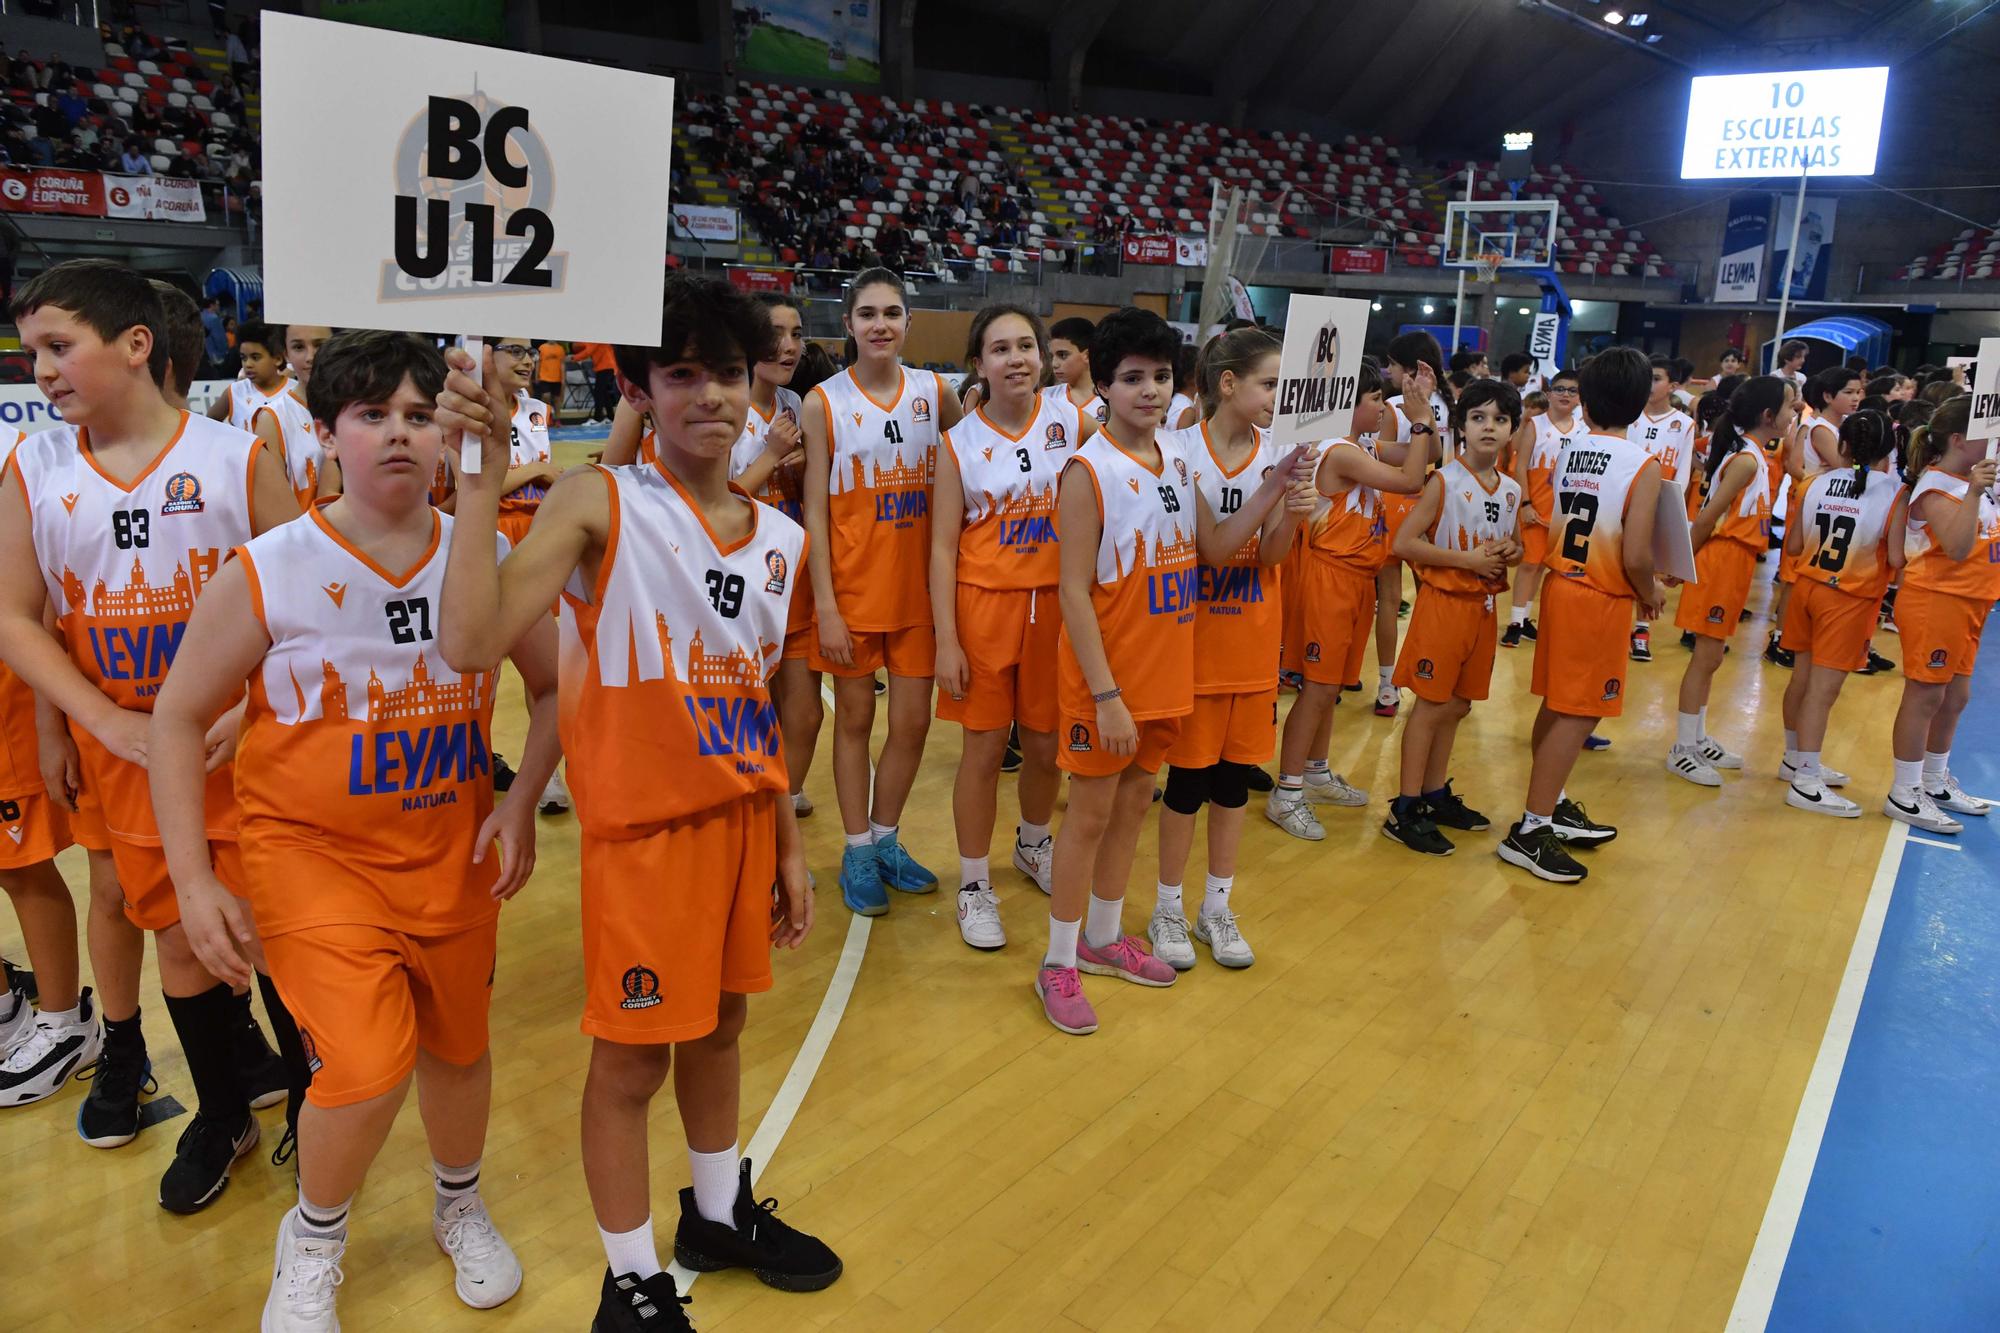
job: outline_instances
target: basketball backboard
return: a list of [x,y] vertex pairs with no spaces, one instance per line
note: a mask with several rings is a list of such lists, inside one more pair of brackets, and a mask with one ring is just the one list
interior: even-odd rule
[[1539,269],[1553,266],[1558,233],[1559,203],[1553,199],[1515,200],[1450,201],[1448,207],[1442,263],[1445,267],[1469,269],[1492,263],[1496,255],[1501,269]]

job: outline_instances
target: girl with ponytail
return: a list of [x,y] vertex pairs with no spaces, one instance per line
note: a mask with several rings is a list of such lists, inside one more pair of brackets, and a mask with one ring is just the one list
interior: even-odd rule
[[1876,609],[1902,558],[1907,494],[1889,470],[1898,437],[1886,413],[1863,409],[1844,418],[1838,435],[1843,467],[1818,474],[1807,485],[1785,541],[1799,571],[1784,627],[1784,637],[1797,657],[1783,705],[1786,748],[1779,775],[1792,781],[1785,800],[1794,808],[1844,818],[1859,817],[1860,807],[1835,791],[1847,777],[1819,762],[1830,712],[1848,674],[1866,665]]
[[1783,440],[1792,423],[1791,399],[1782,380],[1763,375],[1743,381],[1729,397],[1726,408],[1714,415],[1705,466],[1707,497],[1692,526],[1698,579],[1682,589],[1675,624],[1694,635],[1693,654],[1679,687],[1677,740],[1665,762],[1669,771],[1698,786],[1721,787],[1720,769],[1740,769],[1744,761],[1706,733],[1706,711],[1712,680],[1740,620],[1758,559],[1768,546],[1771,493],[1762,455],[1771,440]]
[[1933,832],[1956,833],[1964,828],[1957,816],[1985,816],[1991,804],[1964,792],[1947,766],[1958,719],[1967,702],[1982,628],[2000,592],[2000,508],[1991,491],[2000,472],[1984,439],[1968,438],[1972,398],[1963,394],[1945,400],[1912,440],[1912,486],[1908,503],[1906,567],[1896,609],[1905,652],[1903,696],[1894,726],[1895,779],[1883,808],[1890,817]]

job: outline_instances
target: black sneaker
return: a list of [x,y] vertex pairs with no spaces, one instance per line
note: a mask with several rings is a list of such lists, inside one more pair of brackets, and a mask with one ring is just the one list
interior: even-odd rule
[[1357,682],[1343,685],[1342,692],[1358,692],[1361,688],[1360,684]]
[[1650,648],[1650,635],[1648,630],[1635,628],[1630,637],[1630,659],[1637,662],[1649,662],[1653,660]]
[[1249,767],[1246,777],[1246,785],[1251,792],[1262,793],[1270,793],[1274,787],[1274,780],[1268,772],[1260,767]]
[[236,1059],[253,1109],[263,1109],[283,1103],[289,1094],[289,1078],[282,1057],[270,1047],[259,1024],[253,1018],[240,1027],[234,1039]]
[[1467,832],[1485,831],[1491,827],[1490,822],[1485,815],[1467,806],[1461,798],[1451,791],[1447,782],[1442,799],[1426,801],[1427,813],[1433,822],[1442,827]]
[[1434,856],[1449,856],[1455,849],[1454,845],[1440,833],[1437,825],[1420,806],[1407,817],[1399,820],[1393,812],[1381,825],[1385,836],[1417,852]]
[[887,688],[886,682],[881,675],[877,674],[872,679],[874,693],[878,696],[885,695]]
[[1507,837],[1496,847],[1497,855],[1503,860],[1526,870],[1542,879],[1560,883],[1575,883],[1586,879],[1589,871],[1568,853],[1553,824],[1543,826],[1528,834],[1523,833],[1521,823],[1511,825]]
[[1507,648],[1516,648],[1522,642],[1524,622],[1510,622],[1500,635],[1499,646]]
[[491,755],[493,770],[494,788],[497,793],[505,793],[511,786],[515,776],[515,772],[498,752]]
[[1551,825],[1562,840],[1588,847],[1592,847],[1615,840],[1618,830],[1613,826],[1599,824],[1589,819],[1582,806],[1573,799],[1563,798],[1557,804],[1551,819]]
[[1599,751],[1611,748],[1612,742],[1609,738],[1594,733],[1586,737],[1583,748],[1586,752]]
[[1872,675],[1894,670],[1896,666],[1895,662],[1887,658],[1875,650],[1871,646],[1868,651],[1867,661],[1857,674]]
[[1018,727],[1012,727],[1006,742],[1000,771],[1006,773],[1015,773],[1021,768],[1023,760],[1019,744]]
[[613,1275],[607,1267],[601,1287],[600,1300],[591,1328],[591,1333],[674,1333],[685,1330],[691,1333],[694,1328],[684,1309],[692,1298],[680,1295],[671,1275],[665,1272],[641,1280],[633,1274]]
[[1683,630],[1680,636],[1680,646],[1691,651],[1695,646],[1696,637],[1692,631]]
[[734,1227],[708,1221],[697,1211],[691,1186],[680,1191],[681,1217],[675,1236],[674,1260],[693,1272],[712,1272],[734,1267],[747,1268],[765,1285],[785,1291],[818,1291],[832,1284],[843,1272],[842,1262],[824,1243],[787,1225],[776,1217],[776,1199],[753,1200],[750,1181],[751,1163],[746,1157],[739,1167],[739,1187],[734,1205]]
[[1535,622],[1532,617],[1522,622],[1521,638],[1530,642],[1538,640],[1538,630]]
[[108,1027],[97,1065],[89,1073],[90,1088],[76,1115],[76,1128],[81,1139],[91,1147],[116,1148],[132,1141],[139,1132],[139,1098],[158,1092],[142,1036],[127,1037]]
[[1407,618],[1411,609],[1411,603],[1407,600],[1399,600],[1398,619]]
[[35,975],[32,971],[18,967],[10,961],[0,957],[0,973],[4,973],[8,990],[22,995],[31,1003],[38,1001],[38,987]]
[[240,1123],[232,1125],[219,1118],[198,1111],[176,1145],[175,1157],[160,1180],[159,1204],[169,1212],[186,1215],[200,1211],[220,1196],[227,1184],[233,1163],[249,1154],[261,1139],[258,1122],[246,1110]]
[[1780,646],[1779,636],[1775,633],[1770,636],[1763,654],[1765,660],[1781,667],[1793,668],[1795,660],[1795,653]]

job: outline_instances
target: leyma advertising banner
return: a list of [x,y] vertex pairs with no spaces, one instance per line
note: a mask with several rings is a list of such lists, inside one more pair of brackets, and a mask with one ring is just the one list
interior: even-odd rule
[[1771,197],[1766,195],[1741,195],[1730,198],[1713,299],[1717,302],[1753,302],[1760,299],[1763,288],[1763,273],[1771,227]]
[[744,68],[800,78],[824,78],[873,83],[880,80],[880,0],[762,0],[758,3],[732,0],[737,61]]

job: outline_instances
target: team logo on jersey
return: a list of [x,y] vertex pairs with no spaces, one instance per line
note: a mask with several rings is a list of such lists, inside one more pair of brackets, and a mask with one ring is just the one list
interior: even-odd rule
[[323,590],[338,609],[342,607],[347,584],[339,582],[332,582],[323,586]]
[[1430,680],[1434,678],[1434,664],[1432,659],[1424,658],[1417,662],[1415,674],[1418,679]]
[[531,429],[540,429],[544,426],[545,420],[543,414],[536,412],[530,412],[530,421]]
[[1108,404],[1100,402],[1094,414],[1097,421],[1101,424],[1107,423],[1108,417]]
[[190,472],[182,471],[170,476],[165,485],[166,500],[159,508],[163,515],[170,514],[199,513],[205,508],[199,478]]
[[768,576],[766,586],[767,593],[784,593],[787,584],[788,564],[783,553],[774,548],[767,551],[765,561]]
[[1087,752],[1091,750],[1089,729],[1085,724],[1073,724],[1070,729],[1068,747],[1073,752]]
[[926,398],[919,396],[913,399],[911,408],[913,420],[917,422],[928,422],[931,418],[931,406]]
[[658,974],[644,965],[635,965],[624,972],[621,981],[624,996],[619,1005],[626,1010],[640,1010],[656,1006],[660,1003]]
[[1062,448],[1067,446],[1066,426],[1059,422],[1049,424],[1045,431],[1045,448]]
[[1938,649],[1932,651],[1929,657],[1929,666],[1933,668],[1941,668],[1948,665],[1949,657],[1948,650]]
[[77,493],[69,493],[61,497],[62,502],[67,512],[72,513],[79,497]]
[[299,1036],[305,1061],[310,1072],[317,1073],[323,1068],[323,1063],[317,1054],[316,1043],[310,1032],[305,1027],[299,1026]]
[[1622,682],[1615,678],[1606,679],[1602,700],[1609,701],[1618,699],[1622,691]]
[[1189,483],[1189,472],[1184,460],[1176,456],[1174,463],[1180,485],[1186,487]]
[[853,420],[856,427],[860,427],[863,423],[864,419],[863,413],[857,411],[852,414]]

